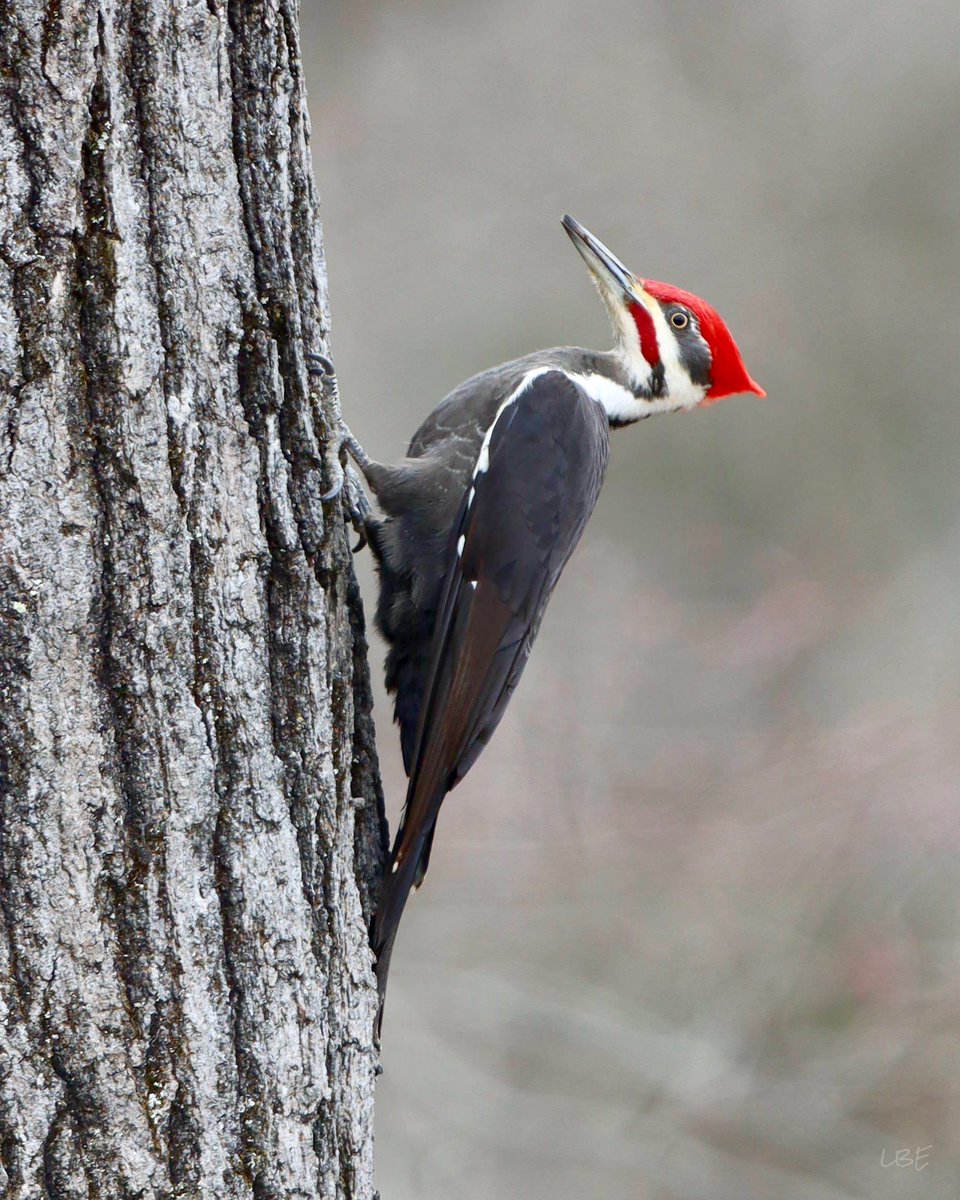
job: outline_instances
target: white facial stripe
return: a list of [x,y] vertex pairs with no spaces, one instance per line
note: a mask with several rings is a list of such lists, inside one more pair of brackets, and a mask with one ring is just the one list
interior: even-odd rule
[[645,306],[653,319],[664,372],[664,380],[667,396],[673,401],[672,408],[687,408],[696,406],[704,397],[706,389],[692,382],[682,363],[679,344],[672,328],[667,320],[659,302],[652,296]]
[[[618,414],[636,412],[638,404],[642,406],[642,415],[694,407],[703,400],[706,389],[692,383],[682,363],[678,341],[658,301],[643,291],[638,284],[638,292],[634,297],[635,302],[645,308],[652,318],[664,373],[665,398],[639,402],[631,394],[629,403],[616,401],[615,406]],[[639,331],[620,290],[612,288],[594,273],[593,277],[610,316],[616,340],[616,349],[634,387],[638,390],[649,388],[653,369],[643,356]],[[637,416],[614,415],[608,404],[601,400],[612,420],[632,420]],[[613,401],[612,393],[605,391],[608,400]]]

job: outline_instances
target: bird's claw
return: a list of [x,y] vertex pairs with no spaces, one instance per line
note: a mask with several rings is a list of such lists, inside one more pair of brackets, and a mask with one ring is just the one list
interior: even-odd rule
[[344,471],[345,513],[358,536],[358,542],[353,548],[353,553],[357,553],[367,545],[367,522],[372,510],[359,477],[352,466],[348,465]]
[[331,460],[334,469],[330,472],[336,476],[336,481],[330,489],[321,495],[320,499],[322,503],[326,503],[331,502],[339,496],[343,489],[345,481],[345,471],[339,460],[339,454],[336,458]]
[[356,471],[349,465],[344,465],[341,460],[345,451],[364,470],[370,459],[339,414],[339,397],[337,380],[333,364],[327,356],[313,352],[306,352],[308,374],[318,379],[334,396],[337,425],[336,435],[329,444],[326,459],[328,474],[335,482],[320,498],[323,503],[333,502],[344,493],[344,511],[358,535],[359,540],[352,552],[359,552],[367,543],[366,522],[372,510]]
[[307,368],[308,374],[330,382],[335,390],[336,386],[336,374],[331,360],[327,356],[313,352],[306,352],[305,357],[308,364]]
[[342,465],[340,461],[341,450],[345,449],[349,450],[352,437],[344,425],[346,436],[340,436],[332,448],[328,460],[329,471],[335,476],[335,482],[329,490],[321,495],[321,501],[325,503],[331,502],[342,496],[343,512],[358,535],[359,540],[352,550],[355,554],[367,545],[366,523],[372,509],[363,488],[360,478],[351,464]]

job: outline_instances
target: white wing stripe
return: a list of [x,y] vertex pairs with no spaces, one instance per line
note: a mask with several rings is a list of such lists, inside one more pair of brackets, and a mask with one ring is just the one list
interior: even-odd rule
[[[544,367],[529,371],[523,378],[518,386],[499,407],[490,426],[486,432],[473,474],[473,479],[486,472],[489,466],[489,447],[496,424],[504,410],[518,400],[522,393],[538,378],[556,368]],[[472,488],[468,503],[472,500]]]

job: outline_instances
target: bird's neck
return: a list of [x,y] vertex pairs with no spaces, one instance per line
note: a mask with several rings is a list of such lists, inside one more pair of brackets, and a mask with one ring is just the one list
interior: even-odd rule
[[681,406],[664,394],[664,381],[662,363],[648,370],[643,378],[639,378],[626,355],[616,348],[608,352],[581,351],[572,374],[583,389],[605,409],[611,428],[617,428],[631,424],[660,412],[672,411]]

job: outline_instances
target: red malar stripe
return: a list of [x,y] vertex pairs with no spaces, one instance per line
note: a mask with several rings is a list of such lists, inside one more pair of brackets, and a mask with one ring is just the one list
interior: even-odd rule
[[644,358],[651,367],[655,367],[660,360],[660,355],[657,337],[653,319],[647,310],[641,305],[633,303],[628,306],[639,333],[641,351]]

